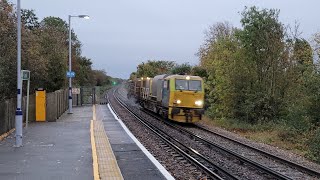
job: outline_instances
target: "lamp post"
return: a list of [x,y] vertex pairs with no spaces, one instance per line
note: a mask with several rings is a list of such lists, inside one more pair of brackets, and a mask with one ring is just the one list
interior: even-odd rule
[[22,88],[21,69],[21,11],[20,0],[17,0],[17,106],[15,120],[15,126],[16,130],[15,134],[16,142],[15,146],[17,147],[21,147],[22,145],[22,137],[23,139],[22,132],[22,111],[21,106],[22,94]]
[[[69,24],[69,72],[71,72],[72,68],[71,63],[72,65],[71,60],[71,47],[72,49],[71,44],[71,19],[72,17],[76,17],[80,18],[89,19],[89,16],[87,15],[80,15],[74,16],[70,15],[68,16]],[[72,78],[73,77],[69,76],[69,99],[68,97],[69,101],[69,109],[68,114],[72,114]]]

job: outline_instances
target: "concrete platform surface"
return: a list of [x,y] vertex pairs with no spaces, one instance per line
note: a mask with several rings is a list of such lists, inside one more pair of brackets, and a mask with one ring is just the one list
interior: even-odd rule
[[16,180],[86,180],[93,179],[92,155],[90,139],[90,121],[92,118],[92,106],[86,106],[84,107],[75,107],[73,110],[73,114],[63,114],[62,117],[55,122],[31,123],[28,129],[24,129],[23,147],[17,148],[12,147],[15,143],[14,133],[10,135],[7,139],[0,141],[0,179],[9,180],[13,179]]
[[126,130],[122,126],[120,123],[114,116],[110,110],[107,105],[101,105],[97,107],[98,111],[97,114],[97,118],[102,119],[105,130],[110,143],[117,161],[119,167],[121,171],[123,178],[127,180],[131,180],[144,179],[151,180],[174,179],[154,158],[150,153],[146,155],[146,149],[142,150],[141,147],[143,145],[138,146],[136,142],[131,138],[135,138],[128,135]]

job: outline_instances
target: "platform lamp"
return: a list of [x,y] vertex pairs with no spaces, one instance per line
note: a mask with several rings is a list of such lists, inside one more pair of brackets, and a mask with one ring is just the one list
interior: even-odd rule
[[72,47],[71,46],[71,19],[72,17],[76,17],[80,18],[89,19],[89,16],[87,15],[78,15],[76,16],[70,15],[68,16],[69,24],[69,74],[68,72],[69,76],[69,99],[68,97],[69,101],[69,109],[68,114],[72,114],[72,81],[71,70],[72,70],[71,63],[72,65],[71,60],[71,53],[72,55],[71,51]]
[[17,104],[15,120],[15,127],[16,131],[15,132],[15,136],[16,140],[15,147],[21,147],[22,145],[23,132],[22,131],[23,122],[22,106],[21,108],[22,100],[22,88],[21,69],[21,1],[19,0],[17,0]]

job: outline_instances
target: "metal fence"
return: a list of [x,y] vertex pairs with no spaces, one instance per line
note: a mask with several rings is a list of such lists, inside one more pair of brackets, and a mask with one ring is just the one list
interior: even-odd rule
[[105,89],[102,89],[98,86],[94,86],[96,87],[81,87],[79,88],[80,90],[79,94],[73,94],[73,106],[79,106],[86,105],[99,104],[101,96],[101,91]]

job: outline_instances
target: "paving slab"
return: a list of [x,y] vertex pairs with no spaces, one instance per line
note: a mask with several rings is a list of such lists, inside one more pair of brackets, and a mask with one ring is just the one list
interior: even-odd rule
[[114,117],[112,113],[106,105],[100,105],[99,109],[100,113],[100,117],[103,117],[102,120],[103,121],[105,130],[113,151],[122,174],[123,178],[127,180],[147,179],[154,180],[162,180],[166,178],[159,170],[156,166],[138,146],[134,141],[127,133],[120,124]]
[[55,122],[46,122],[30,123],[28,129],[24,129],[23,147],[17,148],[13,147],[15,142],[14,133],[4,140],[0,142],[0,179],[11,180],[11,179],[20,180],[86,180],[93,179],[92,154],[90,139],[90,121],[92,118],[92,106],[86,106],[82,107],[73,107],[73,114],[64,114]]

